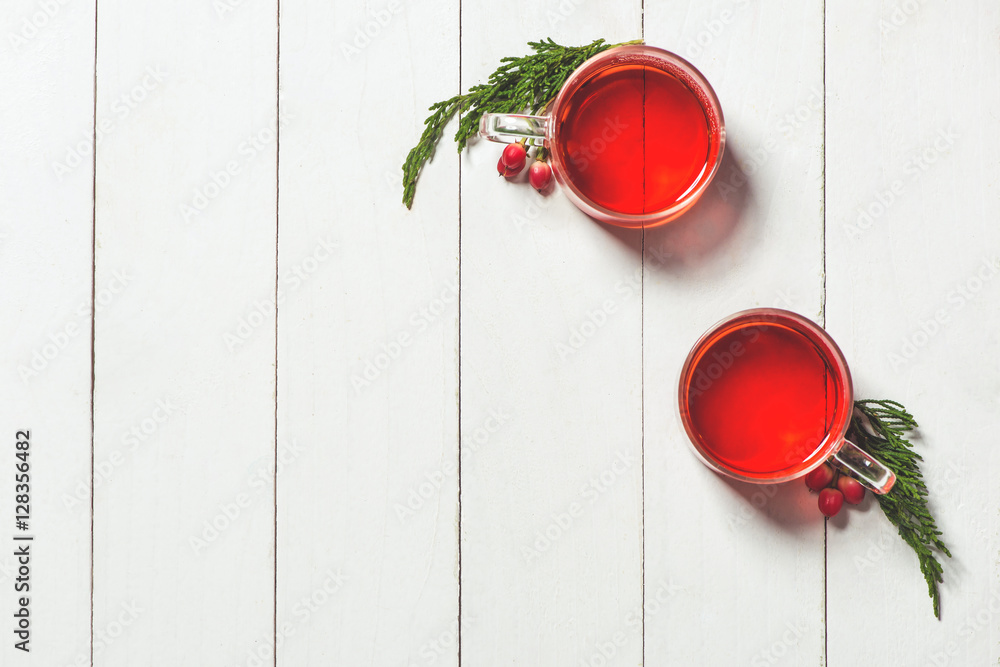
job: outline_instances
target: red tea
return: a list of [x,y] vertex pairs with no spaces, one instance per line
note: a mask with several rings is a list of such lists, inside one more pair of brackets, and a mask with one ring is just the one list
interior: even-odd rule
[[647,65],[629,64],[600,71],[582,84],[571,96],[556,119],[568,179],[591,201],[612,211],[629,214],[653,213],[669,208],[694,189],[708,172],[707,166],[712,148],[711,124],[699,99],[686,84],[668,72]]
[[700,450],[719,465],[751,477],[779,477],[803,466],[819,453],[846,402],[844,380],[831,365],[823,349],[805,333],[780,323],[736,322],[731,328],[720,330],[698,350],[689,367],[682,392],[682,411],[687,413],[691,434]]

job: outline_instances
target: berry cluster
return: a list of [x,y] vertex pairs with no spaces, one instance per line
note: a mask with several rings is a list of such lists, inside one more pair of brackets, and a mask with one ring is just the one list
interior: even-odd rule
[[858,504],[863,500],[865,493],[865,487],[857,480],[845,474],[835,470],[829,465],[825,463],[805,476],[805,482],[809,489],[819,493],[818,505],[821,513],[828,517],[833,517],[840,511],[845,500],[851,504]]
[[[504,149],[497,166],[498,173],[509,180],[517,176],[523,169],[527,160],[527,150],[523,141],[508,145]],[[550,166],[545,160],[545,148],[539,148],[529,169],[528,180],[532,187],[542,193],[552,183],[552,171]]]

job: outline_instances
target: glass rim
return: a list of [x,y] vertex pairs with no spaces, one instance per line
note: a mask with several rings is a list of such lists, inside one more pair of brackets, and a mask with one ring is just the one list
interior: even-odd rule
[[[725,476],[741,481],[760,484],[778,484],[800,478],[821,465],[844,446],[846,433],[853,413],[853,383],[848,364],[840,348],[824,328],[800,314],[777,308],[754,308],[737,312],[720,320],[699,337],[688,353],[682,366],[678,381],[678,395],[675,408],[691,449],[707,467]],[[822,346],[822,353],[827,364],[837,372],[843,384],[844,406],[823,439],[809,457],[803,462],[772,473],[751,473],[723,465],[702,448],[691,424],[686,406],[686,396],[694,361],[701,356],[697,355],[717,333],[739,320],[744,320],[751,323],[790,323],[794,328]]]
[[[613,47],[597,54],[582,63],[569,77],[546,112],[551,122],[550,139],[554,147],[559,144],[558,112],[570,97],[596,72],[596,68],[606,61],[618,57],[632,55],[643,55],[652,56],[679,69],[690,77],[700,90],[692,91],[706,115],[712,114],[717,118],[718,130],[712,134],[717,137],[718,147],[715,158],[706,173],[699,175],[700,184],[685,194],[683,199],[672,205],[654,212],[639,214],[622,213],[598,204],[587,196],[568,178],[560,150],[551,150],[551,156],[555,174],[558,180],[577,201],[598,214],[598,218],[626,228],[641,228],[651,224],[661,224],[674,218],[688,209],[706,190],[721,167],[726,141],[725,123],[721,105],[713,88],[704,75],[691,63],[679,55],[662,48],[640,44]],[[698,92],[703,94],[711,108],[707,109]],[[692,88],[687,82],[683,82],[687,87]]]

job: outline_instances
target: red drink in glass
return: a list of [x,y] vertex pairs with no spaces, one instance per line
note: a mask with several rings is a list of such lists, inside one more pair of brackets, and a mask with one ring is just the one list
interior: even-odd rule
[[643,65],[624,65],[602,71],[585,81],[561,109],[561,115],[556,118],[567,179],[592,201],[610,210],[636,215],[659,211],[677,205],[697,183],[706,170],[712,147],[710,124],[696,95],[678,78],[663,70]]
[[663,49],[640,45],[612,48],[589,59],[571,74],[543,117],[512,114],[484,114],[479,131],[490,140],[509,143],[525,139],[529,145],[546,145],[555,176],[574,205],[595,219],[622,227],[645,228],[669,222],[688,210],[701,196],[720,166],[726,137],[720,103],[704,76],[687,61]]
[[848,469],[877,493],[887,493],[895,481],[895,474],[844,438],[853,412],[853,393],[849,368],[839,348],[820,326],[795,313],[774,309],[756,309],[735,314],[703,335],[689,354],[681,372],[678,404],[682,423],[698,457],[711,468],[734,479],[759,483],[783,482],[800,477],[829,459]]

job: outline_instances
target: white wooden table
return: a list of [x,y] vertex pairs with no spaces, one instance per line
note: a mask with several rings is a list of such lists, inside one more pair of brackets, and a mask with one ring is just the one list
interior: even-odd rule
[[[1000,9],[995,2],[760,0],[481,3],[439,0],[271,0],[7,0],[0,9],[0,237],[3,439],[0,461],[0,604],[5,622],[0,664],[36,666],[487,665],[988,665],[1000,659],[999,487],[1000,229]],[[428,105],[484,80],[504,55],[525,53],[527,41],[549,36],[566,45],[640,38],[689,58],[713,82],[727,116],[727,157],[714,185],[691,215],[645,235],[608,228],[583,217],[558,191],[548,198],[496,178],[497,146],[480,142],[460,157],[445,143],[426,169],[411,212],[400,204],[399,166],[419,135]],[[934,619],[917,562],[871,500],[825,523],[802,483],[760,488],[726,484],[691,456],[674,415],[675,378],[694,339],[720,317],[755,305],[791,308],[823,324],[845,349],[859,397],[896,398],[916,414],[934,511],[955,557],[946,563],[942,621]],[[19,428],[31,433],[30,654],[15,650],[14,443]]]

